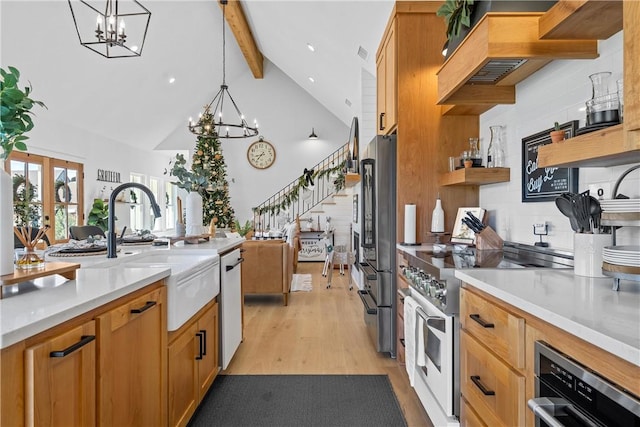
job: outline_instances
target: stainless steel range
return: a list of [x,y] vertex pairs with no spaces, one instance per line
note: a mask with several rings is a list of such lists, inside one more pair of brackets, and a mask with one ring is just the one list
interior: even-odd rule
[[573,268],[573,258],[571,253],[556,251],[538,247],[506,242],[502,251],[476,251],[472,248],[456,251],[450,246],[439,252],[431,250],[416,250],[415,255],[407,254],[408,265],[401,266],[401,271],[410,284],[410,297],[418,304],[413,317],[405,313],[405,318],[415,318],[415,325],[405,324],[405,341],[411,333],[416,338],[414,360],[409,360],[411,355],[406,355],[408,369],[410,378],[414,378],[413,386],[434,425],[451,426],[458,425],[460,399],[459,382],[459,297],[461,282],[454,275],[456,269],[489,268],[493,269],[552,268]]

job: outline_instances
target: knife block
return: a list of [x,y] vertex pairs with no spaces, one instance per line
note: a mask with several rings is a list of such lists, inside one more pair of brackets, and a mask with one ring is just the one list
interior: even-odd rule
[[503,240],[491,227],[487,226],[480,232],[475,234],[476,240],[476,250],[503,250]]

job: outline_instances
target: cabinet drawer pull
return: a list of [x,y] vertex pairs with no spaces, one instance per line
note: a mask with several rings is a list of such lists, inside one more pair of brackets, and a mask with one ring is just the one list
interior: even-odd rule
[[77,350],[90,342],[95,340],[95,335],[82,335],[80,341],[74,344],[63,350],[59,351],[54,351],[50,352],[50,357],[53,358],[64,357],[73,352]]
[[482,384],[480,380],[480,376],[471,376],[470,378],[473,383],[478,387],[483,394],[487,396],[491,396],[495,395],[495,391],[489,390]]
[[479,324],[484,328],[494,328],[494,324],[492,323],[488,323],[481,319],[479,314],[470,314],[469,317],[473,320],[477,322]]
[[143,312],[149,309],[157,304],[157,302],[155,301],[147,301],[145,305],[142,307],[134,309],[131,309],[130,312],[134,314],[138,314]]
[[383,111],[379,116],[379,130],[384,130],[383,120],[385,115],[385,114]]
[[197,332],[196,335],[198,337],[199,341],[199,353],[196,357],[195,359],[198,360],[202,360],[203,358],[203,343],[204,339],[203,335],[203,331],[199,331],[201,332]]
[[207,331],[205,330],[200,330],[200,332],[202,335],[202,354],[204,357],[207,353],[206,348],[207,348],[206,343],[206,339]]

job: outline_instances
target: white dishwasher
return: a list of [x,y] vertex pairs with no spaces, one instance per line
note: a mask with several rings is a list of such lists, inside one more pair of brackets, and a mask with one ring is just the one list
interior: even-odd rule
[[240,255],[240,249],[236,249],[226,254],[222,255],[220,259],[221,263],[220,273],[221,277],[220,289],[221,297],[221,365],[222,369],[226,369],[233,357],[242,339],[242,306],[241,275],[241,263],[243,260]]

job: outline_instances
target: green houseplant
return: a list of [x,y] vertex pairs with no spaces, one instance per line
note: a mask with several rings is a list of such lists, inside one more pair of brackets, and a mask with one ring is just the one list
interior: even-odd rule
[[448,40],[458,36],[463,26],[467,27],[471,27],[471,14],[473,10],[473,6],[474,0],[446,0],[438,10],[435,15],[444,17],[447,28],[446,32]]
[[97,198],[94,199],[92,207],[88,217],[87,224],[90,225],[94,225],[100,228],[107,233],[108,229],[108,205],[101,199]]
[[29,85],[22,89],[18,86],[20,73],[16,68],[9,66],[7,71],[0,68],[0,145],[2,147],[1,160],[6,160],[14,148],[23,151],[27,149],[25,142],[28,138],[25,134],[34,127],[31,110],[35,104],[45,108],[47,107],[44,103],[30,98],[31,86]]
[[14,270],[14,256],[13,247],[14,237],[13,220],[12,179],[4,169],[4,162],[9,156],[14,148],[23,151],[27,148],[25,142],[28,138],[25,134],[33,128],[34,124],[31,117],[31,110],[35,104],[47,108],[41,101],[37,101],[30,98],[31,86],[26,86],[23,90],[18,86],[20,75],[19,71],[13,67],[8,67],[8,71],[0,67],[0,215],[0,275],[12,274]]

